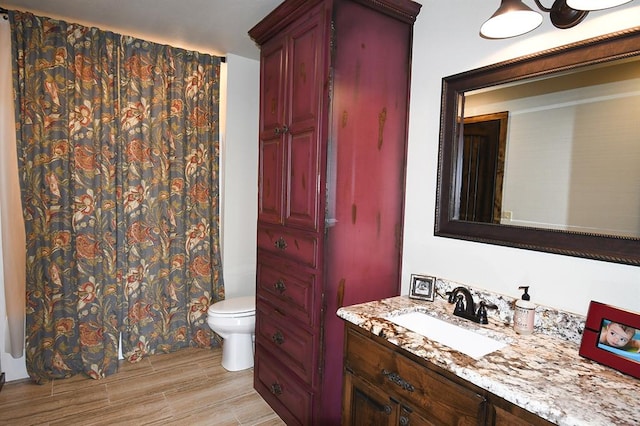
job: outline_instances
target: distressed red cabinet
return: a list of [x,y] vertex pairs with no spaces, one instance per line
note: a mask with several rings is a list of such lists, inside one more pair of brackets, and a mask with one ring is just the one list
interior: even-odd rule
[[400,284],[404,189],[411,55],[413,25],[421,5],[409,0],[286,0],[248,33],[261,47],[259,162],[258,244],[255,388],[287,424],[341,424],[343,323],[335,314],[338,307],[398,295]]

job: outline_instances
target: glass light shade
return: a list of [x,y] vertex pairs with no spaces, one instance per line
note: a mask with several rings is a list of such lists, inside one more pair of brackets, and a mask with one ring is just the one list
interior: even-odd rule
[[600,10],[618,6],[627,3],[632,0],[567,0],[567,5],[571,8],[577,10],[586,10],[584,11]]
[[481,26],[480,33],[483,37],[495,39],[506,38],[512,37],[524,34],[538,27],[542,22],[543,18],[541,14],[532,10],[519,0],[502,0],[501,5],[495,13]]

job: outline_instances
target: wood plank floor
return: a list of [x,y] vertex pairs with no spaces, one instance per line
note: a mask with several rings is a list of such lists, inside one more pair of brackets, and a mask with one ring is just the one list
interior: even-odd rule
[[121,361],[119,372],[102,380],[95,380],[79,375],[69,379],[56,380],[44,385],[35,385],[28,381],[6,382],[0,393],[0,425],[206,425],[253,425],[268,426],[285,424],[253,389],[253,369],[236,372],[228,372],[221,367],[221,348],[209,349],[186,349],[170,354],[154,355],[146,358],[135,364]]

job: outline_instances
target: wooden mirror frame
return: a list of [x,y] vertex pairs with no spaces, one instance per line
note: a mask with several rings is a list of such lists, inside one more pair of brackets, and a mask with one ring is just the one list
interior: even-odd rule
[[583,66],[597,64],[640,55],[640,26],[631,29],[605,35],[491,65],[444,78],[442,84],[441,116],[438,173],[434,235],[439,236],[526,249],[633,265],[640,265],[640,238],[605,235],[486,223],[461,221],[457,219],[456,202],[459,196],[456,186],[459,145],[456,135],[457,116],[464,93],[474,90],[570,70]]

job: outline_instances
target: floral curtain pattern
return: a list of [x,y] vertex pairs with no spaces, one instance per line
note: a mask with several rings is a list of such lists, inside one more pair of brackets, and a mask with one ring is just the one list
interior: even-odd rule
[[221,266],[218,245],[216,241],[218,217],[218,165],[217,104],[210,101],[218,98],[219,58],[127,37],[122,38],[123,65],[121,69],[121,109],[120,120],[122,147],[119,175],[123,176],[118,188],[123,200],[117,228],[123,232],[124,250],[120,268],[124,273],[124,306],[123,352],[131,361],[154,351],[168,352],[189,345],[189,335],[192,344],[209,347],[211,336],[206,320],[209,301],[224,298],[222,285],[211,286],[221,282]]
[[217,128],[219,58],[137,40],[87,27],[11,11],[17,126],[18,160],[27,243],[27,296],[26,351],[27,370],[34,381],[41,382],[82,372],[96,379],[116,372],[118,341],[122,332],[123,350],[131,362],[147,354],[172,351],[185,346],[208,346],[212,343],[205,316],[209,303],[224,298],[218,239],[218,141]]

